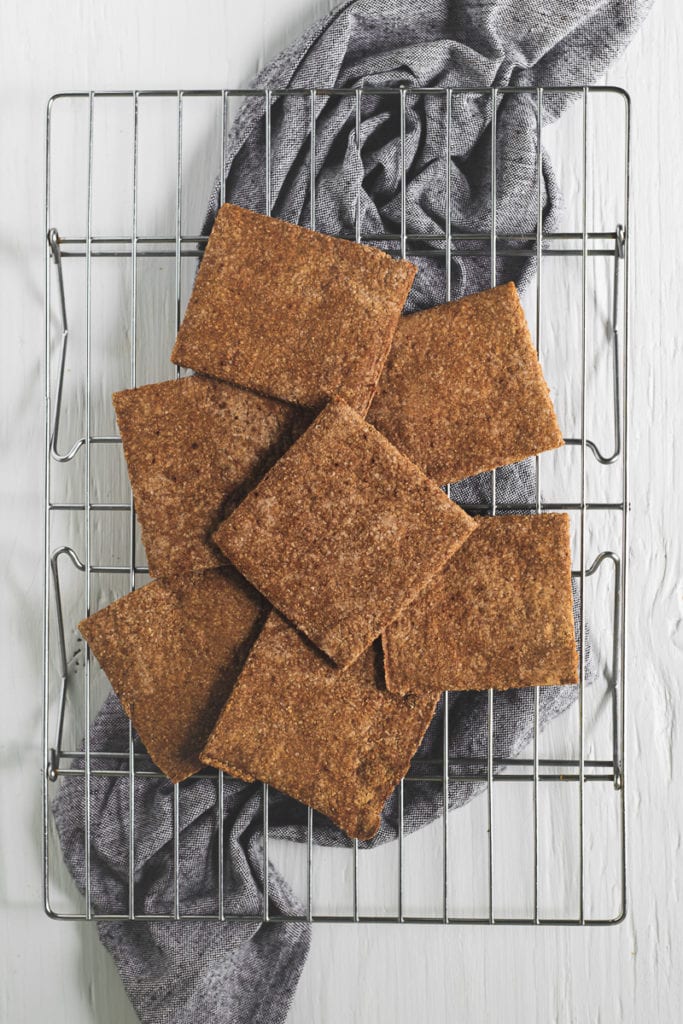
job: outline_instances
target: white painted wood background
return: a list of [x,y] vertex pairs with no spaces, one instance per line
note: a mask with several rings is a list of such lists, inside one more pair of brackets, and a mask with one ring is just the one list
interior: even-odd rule
[[[672,0],[660,0],[643,31],[607,81],[630,89],[634,105],[631,380],[632,535],[629,709],[630,911],[626,924],[610,929],[514,929],[319,925],[289,1019],[297,1024],[452,1022],[601,1022],[679,1021],[683,996],[680,948],[683,930],[679,880],[683,802],[676,776],[680,765],[681,720],[677,691],[683,643],[680,556],[681,482],[676,479],[682,433],[678,252],[683,226],[679,188],[681,159],[679,55],[683,39],[683,9]],[[135,1019],[112,964],[88,926],[48,922],[40,908],[40,706],[42,427],[43,148],[45,100],[54,91],[138,87],[218,87],[245,83],[259,66],[326,9],[327,2],[261,0],[248,6],[229,0],[147,2],[124,1],[104,7],[80,1],[4,0],[0,14],[0,295],[3,328],[2,421],[2,679],[4,703],[0,739],[0,1023],[32,1024],[47,1012],[54,1024],[133,1024]]]

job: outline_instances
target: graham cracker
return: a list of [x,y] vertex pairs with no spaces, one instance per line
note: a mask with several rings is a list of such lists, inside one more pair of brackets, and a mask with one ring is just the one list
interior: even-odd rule
[[154,763],[175,783],[201,770],[200,752],[230,692],[244,658],[259,629],[266,608],[260,596],[230,567],[155,581],[119,599],[79,624],[78,628],[98,660]]
[[347,669],[337,669],[277,613],[272,612],[252,649],[232,693],[200,757],[203,761],[247,781],[261,780],[326,815],[350,837],[365,840],[377,833],[383,803],[406,772],[434,713],[438,697],[388,694],[383,684],[381,651],[375,643]]
[[118,392],[113,398],[143,541],[148,557],[150,574],[155,577],[219,566],[226,562],[210,538],[215,528],[310,422],[311,414],[291,405],[260,396],[228,384],[200,377],[191,377]]
[[578,681],[578,662],[573,621],[569,517],[565,513],[524,516],[504,516],[481,519],[478,528],[433,581],[383,634],[383,643],[387,688],[394,692],[437,692],[445,690],[477,690],[572,684]]
[[562,446],[563,439],[515,285],[511,283],[401,318],[367,419],[432,478],[442,485]]
[[476,523],[370,425],[340,400],[334,399],[213,535],[220,549],[270,602],[341,668],[351,663],[418,593],[474,529]]
[[226,203],[219,209],[171,357],[172,362],[317,411],[336,393],[361,413],[366,413],[389,350],[396,326],[416,272],[414,264],[393,258],[375,248],[335,238]]

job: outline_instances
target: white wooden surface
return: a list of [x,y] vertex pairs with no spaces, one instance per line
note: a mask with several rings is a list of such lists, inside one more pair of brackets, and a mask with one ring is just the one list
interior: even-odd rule
[[[676,478],[681,448],[680,306],[677,267],[683,218],[676,192],[683,149],[679,126],[681,93],[676,55],[683,40],[683,8],[660,0],[639,38],[608,80],[630,89],[634,102],[632,391],[631,434],[633,497],[630,645],[630,914],[625,924],[612,929],[512,929],[370,926],[315,926],[311,953],[289,1017],[292,1022],[489,1022],[673,1022],[679,1020],[683,989],[678,952],[682,934],[679,882],[683,801],[676,781],[681,735],[677,682],[681,674],[683,603],[680,576],[681,483]],[[3,327],[2,422],[2,654],[4,711],[0,721],[0,1022],[30,1024],[48,1011],[54,1024],[132,1024],[135,1020],[112,964],[87,926],[48,922],[40,910],[40,757],[41,513],[42,207],[44,109],[47,96],[58,90],[129,87],[213,87],[246,82],[257,67],[328,6],[322,2],[263,0],[248,6],[225,0],[136,3],[130,0],[103,7],[78,0],[47,5],[37,0],[5,0],[0,15],[0,295]]]

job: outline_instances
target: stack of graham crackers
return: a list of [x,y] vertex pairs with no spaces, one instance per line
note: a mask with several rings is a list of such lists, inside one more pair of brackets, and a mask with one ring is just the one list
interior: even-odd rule
[[509,284],[419,313],[401,315],[416,269],[371,247],[336,239],[226,204],[217,216],[171,358],[197,375],[117,393],[114,402],[152,582],[94,614],[79,626],[154,762],[175,783],[210,764],[248,781],[260,779],[325,814],[351,837],[367,840],[378,830],[383,803],[410,766],[442,691],[576,683],[568,517],[564,515],[470,517],[444,494],[440,486],[561,446],[562,437],[515,287]]

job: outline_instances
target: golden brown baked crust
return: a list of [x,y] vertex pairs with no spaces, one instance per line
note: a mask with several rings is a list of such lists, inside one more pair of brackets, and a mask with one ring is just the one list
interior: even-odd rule
[[217,526],[310,422],[311,414],[299,408],[245,391],[229,384],[198,376],[118,392],[113,398],[143,541],[148,557],[150,574],[156,577],[226,564],[210,537]]
[[517,461],[564,443],[515,285],[511,283],[401,318],[367,419],[436,482],[444,484]]
[[213,535],[221,550],[273,605],[341,668],[349,664],[370,644],[441,567],[475,527],[475,522],[383,437],[340,400],[334,399]]
[[436,578],[384,633],[383,642],[387,687],[394,692],[500,689],[537,685],[567,685],[578,681],[573,615],[569,518],[566,514],[546,514],[535,516],[504,516],[482,519],[477,529]]
[[337,393],[362,414],[366,412],[390,347],[396,325],[416,272],[415,265],[394,259],[376,248],[334,238],[226,203],[218,212],[171,357],[173,362],[318,411],[329,397]]
[[437,696],[390,695],[383,685],[380,645],[374,644],[346,670],[337,669],[277,613],[272,612],[252,649],[232,693],[200,757],[203,761],[247,781],[262,780],[326,815],[352,838],[369,839],[376,833],[385,800],[406,772],[434,713]]
[[154,763],[175,783],[197,772],[202,766],[198,756],[228,696],[251,643],[256,636],[264,614],[264,601],[231,567],[155,581],[118,600],[80,623],[78,628],[98,660]]

